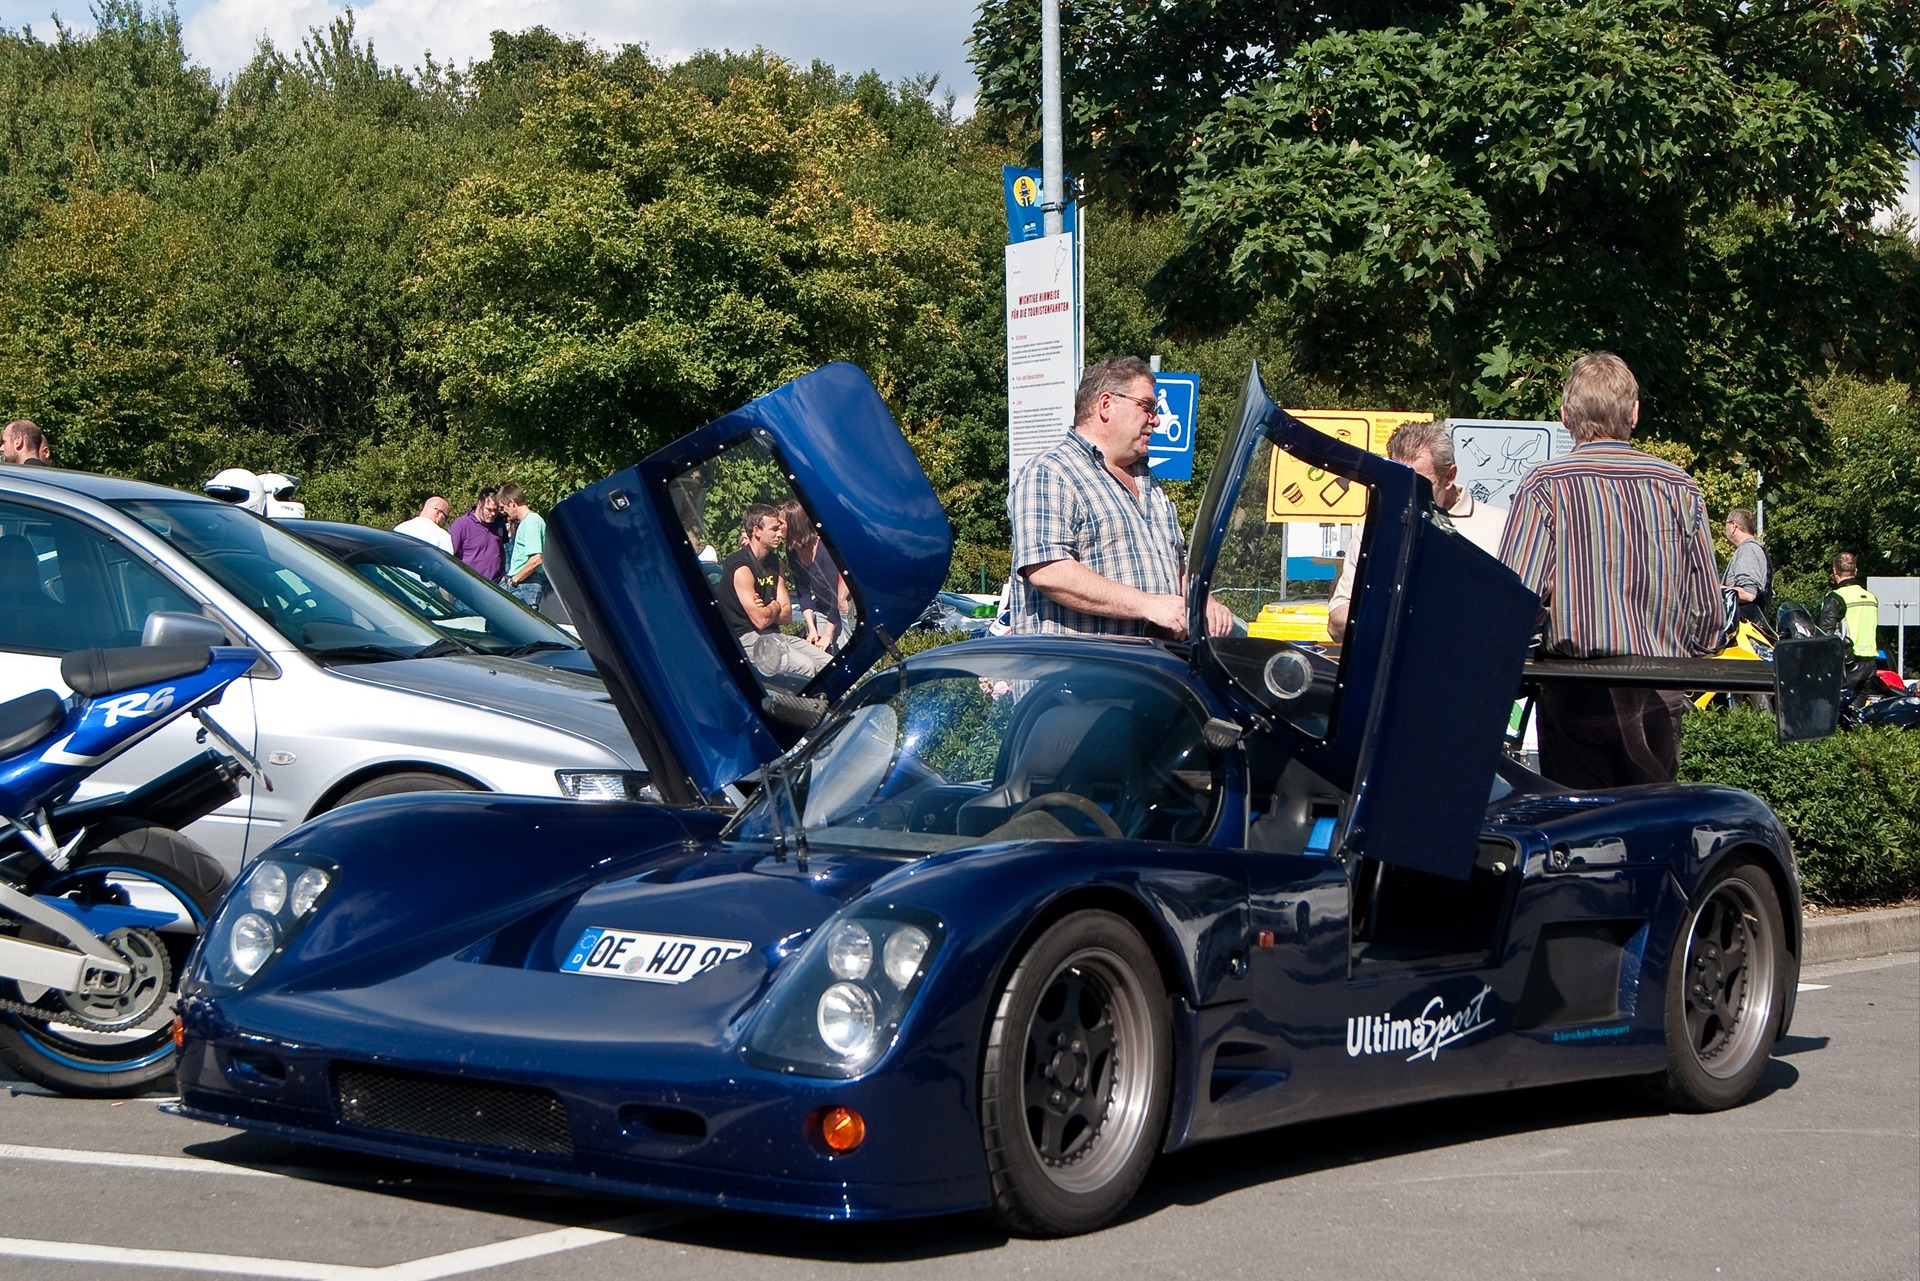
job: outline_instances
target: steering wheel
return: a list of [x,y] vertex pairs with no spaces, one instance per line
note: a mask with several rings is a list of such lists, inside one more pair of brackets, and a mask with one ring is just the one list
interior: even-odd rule
[[1022,805],[1009,817],[1009,822],[1036,810],[1057,806],[1074,810],[1092,821],[1102,834],[1114,839],[1124,839],[1124,834],[1116,822],[1093,801],[1078,794],[1062,791],[1042,793]]

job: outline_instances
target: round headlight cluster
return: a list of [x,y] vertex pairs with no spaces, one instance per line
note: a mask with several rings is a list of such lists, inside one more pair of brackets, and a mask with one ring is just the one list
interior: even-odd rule
[[902,922],[876,922],[874,928],[891,927],[881,946],[881,973],[893,991],[875,991],[864,982],[872,973],[875,947],[873,927],[858,921],[844,921],[836,925],[827,938],[825,956],[828,969],[839,980],[826,988],[817,1003],[816,1024],[822,1042],[830,1052],[844,1060],[861,1060],[875,1050],[883,1008],[897,1008],[899,995],[915,980],[932,941],[921,926]]
[[238,983],[254,977],[279,949],[300,930],[332,882],[330,874],[325,868],[301,863],[259,861],[247,873],[242,888],[228,904],[227,913],[241,908],[217,927],[224,949],[228,981]]

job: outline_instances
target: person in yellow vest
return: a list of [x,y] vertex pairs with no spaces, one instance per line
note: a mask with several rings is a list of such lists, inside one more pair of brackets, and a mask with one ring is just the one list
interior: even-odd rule
[[1878,601],[1859,576],[1858,561],[1854,553],[1842,551],[1833,558],[1829,569],[1836,585],[1823,599],[1817,624],[1825,631],[1844,635],[1850,641],[1851,651],[1845,674],[1847,688],[1857,690],[1871,679],[1878,666]]

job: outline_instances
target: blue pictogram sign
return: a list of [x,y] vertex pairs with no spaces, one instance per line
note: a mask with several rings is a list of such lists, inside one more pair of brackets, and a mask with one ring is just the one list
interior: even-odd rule
[[[1043,202],[1042,171],[1003,165],[1003,181],[1010,244],[1040,238],[1043,234]],[[1076,228],[1076,203],[1069,195],[1063,214],[1063,231],[1072,235]],[[1073,190],[1073,176],[1065,175],[1064,185],[1068,194]]]
[[1161,480],[1191,480],[1193,471],[1195,422],[1197,411],[1199,376],[1195,374],[1161,372],[1155,375],[1158,400],[1158,419],[1149,446],[1149,463],[1154,476]]

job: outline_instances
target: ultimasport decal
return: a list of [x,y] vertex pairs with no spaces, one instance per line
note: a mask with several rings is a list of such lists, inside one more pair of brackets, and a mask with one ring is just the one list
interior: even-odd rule
[[1444,997],[1434,996],[1417,1017],[1397,1019],[1390,1013],[1352,1017],[1347,1019],[1346,1048],[1350,1057],[1379,1054],[1407,1052],[1408,1063],[1423,1057],[1436,1062],[1440,1050],[1490,1025],[1494,1021],[1483,1013],[1483,1004],[1492,991],[1488,984],[1457,1011],[1449,1012]]

